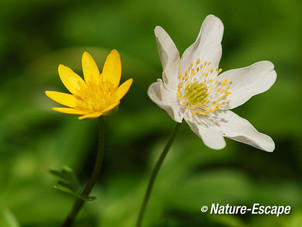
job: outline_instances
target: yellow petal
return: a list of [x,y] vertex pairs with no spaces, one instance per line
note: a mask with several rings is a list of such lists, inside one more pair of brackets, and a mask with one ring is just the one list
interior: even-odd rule
[[121,85],[119,87],[116,92],[116,100],[121,100],[128,91],[131,85],[132,85],[133,79],[129,79]]
[[73,108],[57,107],[53,107],[52,109],[56,111],[61,113],[72,114],[82,115],[87,114],[87,112],[79,110],[73,109]]
[[97,118],[104,114],[108,113],[109,111],[113,109],[120,104],[119,100],[118,102],[116,102],[112,104],[107,107],[102,111],[95,112],[84,115],[79,117],[78,119],[81,120],[91,118]]
[[92,57],[88,52],[84,52],[82,58],[82,66],[84,77],[85,80],[87,84],[95,82],[100,79],[100,73],[98,67],[96,63]]
[[121,63],[120,56],[117,50],[113,49],[111,52],[107,57],[102,71],[102,76],[103,82],[109,82],[114,86],[112,87],[116,87],[119,85],[121,76]]
[[105,114],[109,112],[113,109],[120,104],[120,101],[116,101],[118,102],[113,103],[104,109],[103,111]]
[[95,112],[88,114],[78,117],[79,120],[82,120],[90,118],[96,118],[100,117],[103,113],[104,112]]
[[59,92],[53,91],[46,91],[45,94],[50,98],[56,102],[69,107],[76,107],[79,100],[74,97],[73,95]]
[[66,88],[73,94],[79,94],[78,90],[79,91],[81,89],[86,88],[85,82],[84,81],[80,76],[75,73],[68,67],[61,64],[60,64],[58,68],[59,75],[61,80]]

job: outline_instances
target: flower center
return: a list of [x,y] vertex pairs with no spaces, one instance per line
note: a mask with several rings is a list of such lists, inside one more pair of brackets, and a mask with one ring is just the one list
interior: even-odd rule
[[193,83],[188,85],[185,89],[185,96],[189,104],[196,106],[200,106],[206,101],[209,94],[207,92],[208,88],[202,83],[195,82]]
[[107,107],[115,101],[115,97],[116,89],[110,82],[105,82],[101,83],[93,83],[89,84],[86,88],[82,88],[81,91],[80,99],[82,100],[81,106],[77,108],[87,109],[91,111],[101,111],[105,108]]
[[185,108],[191,111],[193,115],[199,114],[201,115],[205,115],[220,109],[221,108],[227,107],[229,103],[228,96],[232,92],[229,92],[232,82],[225,78],[223,81],[219,80],[218,74],[223,70],[217,68],[214,70],[211,66],[210,68],[211,62],[206,61],[202,64],[199,59],[197,59],[196,63],[192,62],[188,68],[185,71],[181,70],[181,66],[178,67],[180,72],[178,77],[179,81],[178,89],[176,93],[181,104]]

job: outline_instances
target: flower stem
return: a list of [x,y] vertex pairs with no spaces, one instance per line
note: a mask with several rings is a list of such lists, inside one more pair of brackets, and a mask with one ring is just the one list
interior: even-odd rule
[[136,226],[136,227],[140,227],[141,226],[145,211],[150,197],[154,182],[161,166],[167,154],[172,143],[181,124],[182,123],[177,123],[174,128],[170,135],[166,145],[165,146],[154,168],[151,175],[148,185],[145,195],[140,211]]
[[[89,195],[95,184],[99,175],[100,169],[101,169],[104,151],[104,133],[103,118],[102,116],[98,118],[98,129],[99,133],[98,144],[98,150],[94,168],[92,173],[84,189],[81,194],[81,196],[85,197],[89,196]],[[62,225],[62,227],[70,227],[76,218],[77,215],[83,206],[85,202],[86,201],[80,198],[77,198],[70,213],[67,217]]]

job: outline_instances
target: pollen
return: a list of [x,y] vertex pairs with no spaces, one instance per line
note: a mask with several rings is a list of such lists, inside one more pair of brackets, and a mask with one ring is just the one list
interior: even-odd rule
[[179,80],[178,88],[176,94],[181,105],[187,111],[191,111],[193,116],[205,116],[219,110],[224,108],[224,107],[229,104],[228,95],[232,94],[229,90],[231,89],[232,82],[227,79],[220,79],[218,75],[223,69],[216,67],[218,68],[211,67],[211,61],[203,61],[198,58],[182,69],[182,67],[178,67],[180,72],[178,77],[180,81]]

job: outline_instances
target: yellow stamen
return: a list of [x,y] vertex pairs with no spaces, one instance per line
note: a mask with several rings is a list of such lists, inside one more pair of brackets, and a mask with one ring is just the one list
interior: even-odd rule
[[[215,78],[223,69],[208,67],[211,65],[211,61],[204,61],[202,64],[199,58],[195,62],[191,62],[187,69],[184,72],[184,77],[180,73],[179,78],[183,78],[179,84],[176,94],[182,105],[184,109],[185,108],[189,111],[191,111],[194,116],[198,114],[203,116],[211,113],[217,110],[219,110],[222,105],[225,105],[229,102],[224,99],[230,94],[229,90],[231,87],[232,82],[225,78],[223,81],[219,81],[219,79]],[[203,66],[206,69],[202,70]],[[210,76],[211,79],[207,80]],[[226,88],[223,87],[227,84]],[[209,85],[213,84],[214,86]],[[202,76],[204,79],[202,80]]]

